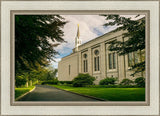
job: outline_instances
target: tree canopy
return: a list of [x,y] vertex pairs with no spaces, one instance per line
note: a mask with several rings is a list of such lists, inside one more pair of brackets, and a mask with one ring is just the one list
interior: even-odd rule
[[66,22],[64,18],[58,15],[16,15],[15,18],[15,66],[16,72],[20,71],[21,70],[30,70],[30,68],[36,68],[37,65],[44,65],[44,66],[48,64],[50,60],[54,60],[54,56],[59,53],[53,49],[55,47],[59,44],[54,44],[60,42],[65,42],[63,38],[64,33],[62,30],[62,29],[67,22]]
[[[108,43],[110,44],[109,49],[111,51],[116,51],[119,55],[123,55],[131,53],[137,51],[139,51],[140,56],[145,56],[141,54],[145,54],[144,49],[145,51],[145,18],[142,18],[138,20],[132,20],[131,18],[127,18],[123,16],[123,17],[119,15],[103,15],[108,22],[103,26],[113,26],[115,25],[119,27],[114,31],[124,30],[125,34],[124,32],[123,35],[124,41],[122,41],[114,40]],[[141,61],[138,63],[133,65],[131,69],[135,69],[135,73],[132,74],[134,75],[136,73],[145,71],[145,62],[144,58],[141,58]],[[135,18],[139,17],[141,15],[137,15]]]

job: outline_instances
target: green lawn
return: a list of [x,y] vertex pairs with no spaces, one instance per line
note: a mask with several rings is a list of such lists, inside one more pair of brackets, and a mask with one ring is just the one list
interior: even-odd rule
[[15,99],[29,91],[33,89],[34,87],[35,86],[31,86],[27,88],[26,87],[24,88],[15,88]]
[[77,87],[73,87],[58,85],[50,85],[61,89],[63,89],[68,91],[72,91],[73,92],[82,94],[92,96],[99,98],[100,98],[111,101],[145,101],[145,88],[97,88]]

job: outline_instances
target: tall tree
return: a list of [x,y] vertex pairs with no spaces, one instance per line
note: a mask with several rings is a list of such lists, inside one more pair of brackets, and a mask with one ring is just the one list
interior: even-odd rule
[[15,18],[15,64],[16,72],[20,71],[21,70],[30,70],[30,68],[36,67],[36,64],[45,65],[51,60],[53,60],[54,57],[57,53],[58,52],[53,49],[59,44],[55,44],[55,42],[65,42],[63,38],[64,33],[62,30],[62,29],[67,22],[66,22],[64,18],[58,15],[16,15]]
[[[131,18],[127,18],[123,16],[123,17],[119,15],[103,15],[108,22],[109,23],[104,24],[104,26],[113,26],[115,25],[119,27],[114,31],[124,30],[125,34],[124,32],[123,35],[124,41],[120,41],[116,40],[110,42],[109,50],[112,51],[116,51],[119,55],[123,55],[131,53],[137,51],[139,51],[139,55],[141,56],[140,62],[133,65],[132,64],[131,70],[133,70],[134,68],[135,72],[131,75],[134,75],[136,73],[145,71],[145,62],[144,58],[141,57],[144,56],[145,52],[144,53],[145,45],[145,18],[141,18],[140,20],[132,20]],[[134,18],[137,18],[141,15],[138,15]]]

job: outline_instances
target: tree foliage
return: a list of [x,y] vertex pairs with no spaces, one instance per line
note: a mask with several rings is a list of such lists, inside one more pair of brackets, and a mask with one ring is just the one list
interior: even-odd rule
[[36,69],[32,69],[34,70],[29,71],[29,79],[34,80],[32,79],[36,79],[40,81],[45,81],[52,80],[56,78],[57,69],[52,68],[54,67],[50,68],[52,67],[46,67],[40,66]]
[[25,77],[25,75],[22,75],[18,76],[14,79],[17,79],[15,81],[15,85],[16,87],[20,87],[26,84],[27,80]]
[[63,26],[67,23],[66,22],[61,16],[57,15],[16,15],[15,18],[15,64],[16,72],[19,72],[23,70],[31,70],[31,68],[36,68],[38,64],[39,65],[44,65],[44,66],[48,64],[51,59],[52,61],[54,57],[57,53],[58,52],[53,49],[59,44],[55,44],[55,42],[65,42],[63,38],[62,38],[64,34],[62,30]]
[[135,79],[136,86],[137,85],[140,87],[145,87],[145,78],[143,77],[139,77]]
[[29,71],[22,71],[21,73],[17,73],[15,77],[15,83],[16,87],[19,87],[23,85],[23,87],[26,83],[27,82],[31,82],[29,81],[35,82],[50,81],[54,81],[58,79],[56,77],[57,69],[53,69],[53,66],[52,68],[50,67],[44,67],[39,65],[36,69],[32,69]]
[[[118,28],[114,31],[118,31],[123,30],[124,32],[122,36],[123,36],[123,41],[114,40],[108,43],[110,44],[109,49],[111,51],[116,51],[119,55],[123,55],[131,53],[137,51],[139,51],[141,57],[142,53],[145,54],[145,52],[141,52],[145,50],[145,18],[141,18],[140,20],[133,20],[130,18],[123,17],[119,15],[102,15],[105,16],[105,19],[108,20],[108,23],[104,24],[104,26],[116,26],[120,27]],[[136,64],[133,65],[131,69],[134,69],[135,71],[136,72],[132,74],[134,75],[136,73],[145,71],[145,60],[141,59],[140,58],[140,62]],[[136,18],[140,16],[138,15],[137,15]]]
[[133,81],[129,79],[126,78],[122,80],[120,84],[121,85],[129,85],[133,84]]

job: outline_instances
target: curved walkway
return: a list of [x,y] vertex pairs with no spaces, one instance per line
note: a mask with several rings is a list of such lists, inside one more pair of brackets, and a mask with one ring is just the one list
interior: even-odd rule
[[95,99],[82,96],[72,93],[58,89],[50,86],[44,85],[37,85],[35,89],[36,90],[34,90],[26,95],[17,101],[99,101]]

